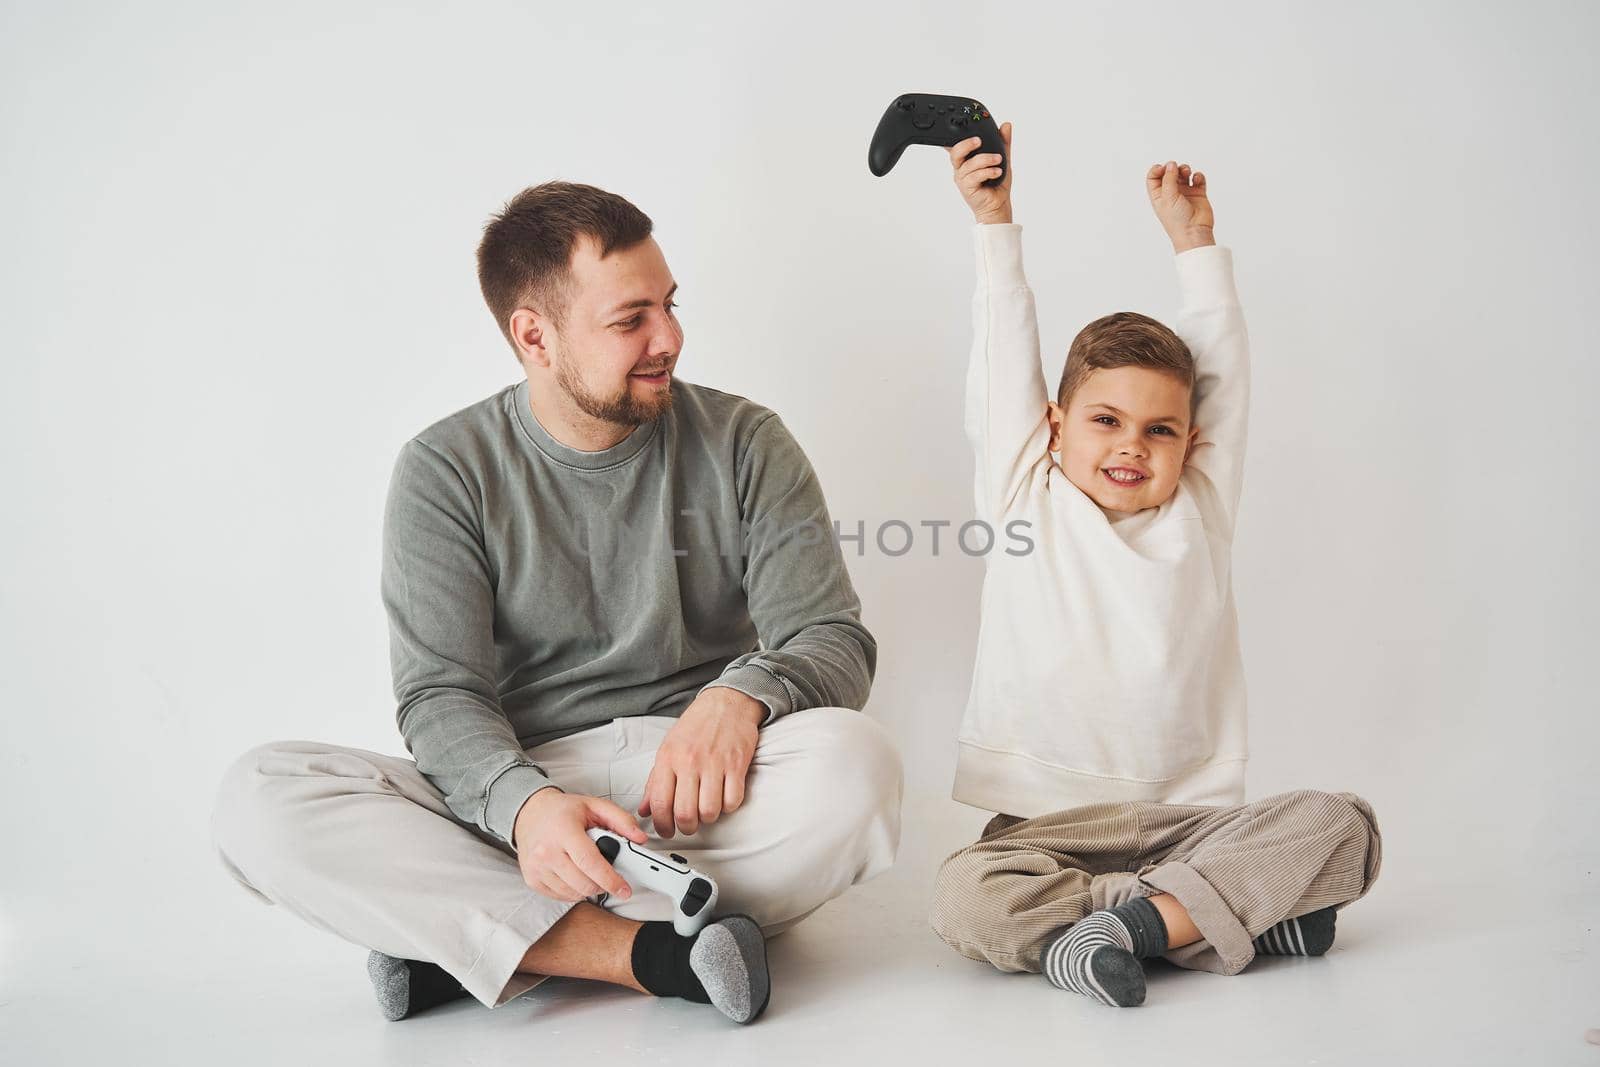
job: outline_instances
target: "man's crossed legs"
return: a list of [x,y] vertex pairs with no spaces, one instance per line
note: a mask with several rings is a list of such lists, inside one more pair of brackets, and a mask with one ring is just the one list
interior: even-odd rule
[[[602,908],[553,900],[529,890],[507,845],[453,816],[442,796],[409,759],[316,742],[285,741],[252,748],[231,766],[221,783],[213,817],[213,840],[231,876],[263,900],[286,908],[307,922],[388,957],[434,963],[487,1007],[502,1005],[554,974],[598,979],[638,988],[630,954],[643,922],[670,919],[671,903],[646,890]],[[795,925],[827,901],[890,867],[898,845],[903,778],[899,757],[883,728],[856,710],[817,708],[791,714],[763,729],[750,767],[744,806],[690,836],[661,841],[643,821],[652,848],[681,854],[720,884],[719,914],[747,913],[768,937]],[[622,719],[527,750],[528,757],[566,791],[611,799],[629,812],[638,808],[659,745],[676,719],[653,716]]]

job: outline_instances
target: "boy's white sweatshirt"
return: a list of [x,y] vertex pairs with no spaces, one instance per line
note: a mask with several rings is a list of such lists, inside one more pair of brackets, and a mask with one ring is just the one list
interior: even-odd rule
[[1048,451],[1047,399],[1033,296],[1023,273],[1020,225],[977,225],[978,284],[974,302],[975,337],[968,377],[966,429],[976,453],[977,516],[994,526],[997,544],[1020,550],[1014,532],[1033,540],[1032,551],[1014,556],[998,548],[988,554],[974,680],[960,735],[954,799],[983,809],[1027,818],[1092,802],[1144,800],[1196,804],[1242,803],[1247,752],[1245,689],[1230,571],[1231,544],[1241,483],[1248,408],[1248,343],[1227,248],[1202,246],[1175,257],[1182,304],[1175,332],[1188,344],[1196,362],[1196,440],[1174,496],[1160,507],[1112,517],[1072,484]]

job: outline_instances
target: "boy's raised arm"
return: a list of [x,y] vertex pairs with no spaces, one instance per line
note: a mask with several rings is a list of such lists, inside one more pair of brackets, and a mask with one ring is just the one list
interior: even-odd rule
[[973,303],[974,337],[967,382],[965,427],[975,452],[976,505],[978,517],[998,526],[1036,460],[1045,453],[1048,441],[1047,394],[1040,363],[1039,340],[1033,295],[1023,273],[1020,228],[1012,222],[1010,192],[1016,161],[1011,149],[1011,123],[1001,125],[1008,158],[1002,182],[992,187],[982,184],[1000,173],[998,154],[973,154],[980,141],[974,137],[949,149],[956,184],[978,223],[974,231],[977,265],[977,285]]
[[1230,524],[1238,509],[1247,434],[1249,387],[1249,352],[1246,325],[1234,283],[1231,251],[1214,243],[1214,218],[1204,174],[1171,161],[1151,166],[1145,178],[1153,209],[1174,246],[1180,291],[1180,311],[1175,332],[1188,346],[1195,361],[1194,420],[1196,435],[1185,466],[1208,480]]

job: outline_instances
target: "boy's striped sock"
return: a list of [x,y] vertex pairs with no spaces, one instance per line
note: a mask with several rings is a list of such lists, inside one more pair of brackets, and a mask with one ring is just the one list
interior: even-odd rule
[[1319,956],[1327,952],[1333,943],[1335,930],[1335,908],[1331,906],[1309,914],[1285,920],[1268,929],[1252,941],[1259,954],[1282,955]]
[[1136,898],[1114,908],[1097,911],[1069,927],[1048,945],[1042,957],[1042,968],[1051,984],[1087,996],[1109,1006],[1137,1006],[1145,999],[1145,977],[1139,959],[1162,954],[1167,948],[1167,932],[1159,911],[1145,898]]

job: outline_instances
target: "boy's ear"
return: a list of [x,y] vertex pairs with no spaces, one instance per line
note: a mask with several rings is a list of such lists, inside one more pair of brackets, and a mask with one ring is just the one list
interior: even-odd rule
[[1061,436],[1064,411],[1059,405],[1052,401],[1047,401],[1047,418],[1050,428],[1050,437],[1048,447],[1049,452],[1059,452],[1061,445]]
[[1187,438],[1184,462],[1187,463],[1192,452],[1198,433],[1198,427],[1192,427]]

